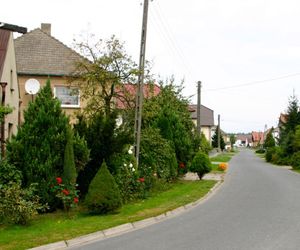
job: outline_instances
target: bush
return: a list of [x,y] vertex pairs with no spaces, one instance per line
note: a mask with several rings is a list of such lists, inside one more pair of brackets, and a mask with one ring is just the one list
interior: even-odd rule
[[174,179],[177,175],[177,169],[178,165],[176,159],[176,155],[174,149],[167,140],[163,138],[160,134],[158,129],[148,128],[143,130],[141,142],[140,162],[139,169],[140,175],[145,178],[145,182],[147,189],[152,188],[155,177],[168,181]]
[[136,161],[133,155],[132,149],[126,150],[123,153],[115,154],[112,156],[107,164],[110,169],[117,169],[117,173],[114,176],[117,184],[119,188],[122,201],[124,203],[134,200],[138,198],[143,198],[144,192],[143,187],[145,186],[138,181],[140,176],[137,170]]
[[265,157],[267,162],[270,162],[277,165],[289,165],[290,162],[289,158],[285,157],[284,150],[280,147],[272,147],[274,148],[269,148],[267,149]]
[[255,153],[260,154],[264,154],[266,152],[265,149],[259,148],[261,149],[256,150]]
[[89,210],[93,213],[98,214],[102,214],[114,211],[121,207],[121,198],[119,190],[114,178],[110,173],[107,168],[106,162],[103,162],[99,170],[89,186],[88,192],[85,199],[85,203]]
[[294,153],[291,159],[291,164],[294,169],[300,169],[300,152],[295,152],[297,153]]
[[195,156],[193,160],[192,161],[190,168],[190,171],[196,173],[199,177],[200,181],[206,172],[207,173],[211,171],[212,167],[211,168],[211,163],[208,156],[204,153],[200,151],[195,155]]
[[39,201],[39,197],[33,193],[36,191],[35,186],[32,184],[28,189],[22,189],[20,183],[12,183],[12,182],[7,185],[0,185],[0,196],[1,200],[0,207],[0,220],[3,222],[17,224],[26,225],[33,216],[37,214],[39,210],[43,210],[47,208],[47,206],[42,206]]
[[5,160],[1,160],[0,163],[0,185],[6,185],[10,182],[19,183],[21,182],[21,171],[17,170],[18,169],[14,166],[10,164]]

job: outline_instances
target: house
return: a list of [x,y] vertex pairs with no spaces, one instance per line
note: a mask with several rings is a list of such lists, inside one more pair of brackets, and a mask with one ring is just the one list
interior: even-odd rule
[[252,137],[253,145],[251,146],[256,147],[260,145],[263,145],[264,141],[264,133],[262,132],[257,132],[253,131],[252,133]]
[[[135,100],[136,96],[137,86],[136,84],[124,84],[116,90],[116,97],[117,95],[116,102],[116,107],[120,109],[132,108],[135,107]],[[160,87],[156,84],[144,84],[143,87],[143,97],[147,99],[156,96],[160,93]]]
[[13,32],[26,33],[28,29],[14,25],[4,23],[0,23],[0,81],[1,87],[0,94],[1,104],[4,106],[8,105],[13,109],[12,113],[8,114],[5,118],[1,125],[1,145],[4,147],[6,140],[10,138],[12,134],[16,134],[19,121],[19,89],[17,77],[16,63],[14,43],[13,36]]
[[[214,123],[214,111],[210,109],[203,105],[201,105],[200,110],[200,119],[201,131],[209,142],[211,145],[212,140],[211,139],[213,135]],[[189,105],[189,109],[191,116],[192,120],[197,127],[197,105],[193,104],[191,105]]]
[[253,134],[237,134],[236,137],[236,141],[234,145],[238,147],[243,147],[247,146],[251,147],[253,146],[252,135]]
[[26,83],[30,78],[38,81],[41,87],[45,85],[46,81],[50,78],[52,88],[55,96],[61,101],[61,105],[65,113],[73,118],[72,115],[84,105],[80,98],[80,92],[78,88],[69,86],[68,78],[74,74],[76,70],[76,63],[84,58],[73,50],[55,38],[51,34],[51,24],[42,23],[40,28],[35,29],[15,39],[15,50],[16,56],[17,72],[19,83],[21,106],[21,120],[23,120],[23,112],[34,97],[34,96],[26,92],[25,87]]

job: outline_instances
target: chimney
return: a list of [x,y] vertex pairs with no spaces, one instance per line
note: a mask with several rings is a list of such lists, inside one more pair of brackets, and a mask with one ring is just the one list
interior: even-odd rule
[[51,24],[49,23],[41,23],[41,30],[46,33],[46,34],[51,35]]

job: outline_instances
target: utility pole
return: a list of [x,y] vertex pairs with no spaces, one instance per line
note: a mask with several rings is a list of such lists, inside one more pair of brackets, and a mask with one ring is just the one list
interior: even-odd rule
[[220,124],[220,115],[218,115],[218,129],[217,133],[219,134],[217,134],[218,138],[217,136],[218,142],[218,152],[222,151],[221,150],[221,143],[220,138],[221,140]]
[[[1,123],[1,159],[4,159],[5,155],[5,116],[3,116],[3,119]],[[4,108],[5,104],[6,90],[7,82],[1,82],[0,84],[2,88],[2,97],[1,104]]]
[[200,137],[201,139],[201,126],[200,122],[201,108],[201,81],[198,81],[197,83],[198,87],[197,100],[197,130],[198,134]]
[[134,152],[138,168],[139,164],[140,143],[141,137],[141,126],[142,116],[143,96],[144,74],[145,59],[146,43],[147,25],[149,0],[144,0],[143,19],[141,37],[140,53],[139,64],[139,69],[138,82],[136,96],[135,118],[134,137],[135,141],[134,148]]

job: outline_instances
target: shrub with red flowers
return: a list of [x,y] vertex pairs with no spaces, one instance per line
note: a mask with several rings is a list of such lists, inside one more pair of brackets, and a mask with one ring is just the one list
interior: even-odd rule
[[78,196],[79,191],[77,189],[77,184],[71,185],[73,184],[67,184],[63,183],[63,181],[61,177],[56,177],[56,179],[55,183],[51,185],[51,191],[55,193],[57,198],[58,198],[63,202],[64,208],[64,209],[68,211],[69,209],[74,207],[77,206],[77,205],[79,201],[79,194]]

